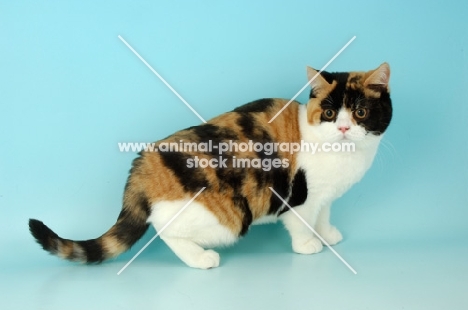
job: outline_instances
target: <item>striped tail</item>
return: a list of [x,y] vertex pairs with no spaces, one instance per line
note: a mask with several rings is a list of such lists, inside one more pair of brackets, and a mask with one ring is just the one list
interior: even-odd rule
[[77,241],[61,238],[42,222],[34,219],[29,219],[29,228],[31,233],[39,244],[47,251],[64,259],[86,263],[99,263],[105,260],[119,255],[127,250],[141,238],[147,230],[149,226],[147,222],[150,213],[147,199],[141,194],[133,194],[126,190],[124,201],[124,205],[116,223],[105,233],[99,238],[81,241]]

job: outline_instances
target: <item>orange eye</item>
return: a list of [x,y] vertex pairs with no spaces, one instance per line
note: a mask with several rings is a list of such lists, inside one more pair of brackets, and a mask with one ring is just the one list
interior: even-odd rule
[[330,121],[334,119],[336,115],[336,111],[332,109],[327,109],[323,111],[322,115],[325,120]]
[[354,115],[357,119],[361,119],[361,120],[365,118],[366,117],[368,113],[367,109],[361,108],[358,109],[354,111]]

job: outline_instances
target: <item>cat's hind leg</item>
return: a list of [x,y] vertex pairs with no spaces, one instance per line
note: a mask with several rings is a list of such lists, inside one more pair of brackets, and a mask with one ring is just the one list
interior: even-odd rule
[[205,250],[199,245],[193,241],[188,239],[167,237],[161,235],[161,238],[182,261],[189,266],[194,268],[207,269],[217,267],[219,266],[220,258],[219,254],[212,250]]
[[[154,226],[157,232],[160,232],[160,237],[182,261],[191,267],[203,269],[215,268],[219,266],[220,258],[218,253],[208,248],[228,245],[237,241],[238,237],[229,229],[220,223],[214,214],[209,211],[205,206],[197,202],[193,202],[189,205],[175,218],[176,214],[185,206],[188,201],[182,200],[177,201],[165,201],[156,203],[153,207],[149,220]],[[173,221],[165,228],[163,227],[173,219]]]

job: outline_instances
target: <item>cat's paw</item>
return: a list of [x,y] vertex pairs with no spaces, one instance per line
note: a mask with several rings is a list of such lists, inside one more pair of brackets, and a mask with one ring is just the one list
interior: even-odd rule
[[208,269],[218,267],[220,262],[220,257],[218,253],[212,250],[206,250],[201,253],[197,259],[196,263],[191,266],[191,267],[203,269]]
[[343,237],[339,230],[335,227],[334,226],[330,226],[325,229],[319,230],[318,229],[318,234],[330,245],[334,245],[342,241]]
[[292,247],[293,247],[293,251],[300,254],[312,254],[317,253],[321,251],[323,247],[321,242],[318,238],[312,237],[311,238],[303,239],[299,239],[293,240]]

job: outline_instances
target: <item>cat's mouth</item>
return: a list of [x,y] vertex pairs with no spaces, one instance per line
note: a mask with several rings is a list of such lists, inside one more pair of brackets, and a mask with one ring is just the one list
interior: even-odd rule
[[345,133],[343,133],[341,137],[341,141],[349,141],[352,139]]
[[341,142],[351,142],[353,143],[361,141],[366,138],[366,134],[362,133],[344,133],[339,140]]

